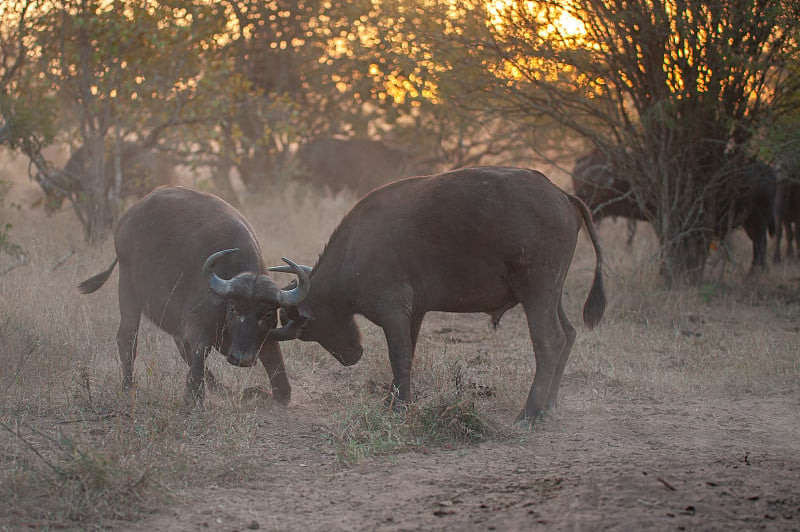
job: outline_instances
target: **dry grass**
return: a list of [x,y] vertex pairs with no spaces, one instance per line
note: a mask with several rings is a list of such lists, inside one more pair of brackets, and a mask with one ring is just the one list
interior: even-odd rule
[[[268,387],[263,370],[232,368],[213,355],[209,364],[226,385],[226,392],[211,394],[206,412],[185,411],[182,398],[186,369],[169,337],[143,322],[136,372],[139,384],[131,396],[122,392],[114,337],[118,320],[115,278],[98,293],[83,298],[74,290],[78,282],[108,265],[114,253],[110,242],[94,250],[83,245],[80,229],[68,211],[49,219],[31,210],[4,209],[2,219],[14,222],[12,237],[25,248],[29,262],[0,276],[0,511],[12,526],[96,528],[119,519],[130,519],[161,504],[184,486],[245,481],[258,473],[248,464],[276,444],[271,419],[299,412],[316,415],[344,463],[366,455],[462,445],[481,438],[520,438],[530,434],[510,423],[523,405],[535,368],[523,315],[514,308],[494,331],[487,316],[431,314],[423,329],[414,366],[415,406],[401,419],[382,407],[391,377],[383,336],[378,328],[362,320],[366,354],[358,366],[342,368],[316,344],[286,343],[284,351],[295,394],[288,414],[266,400],[248,400],[249,389]],[[738,265],[712,271],[714,282],[699,290],[665,291],[659,283],[653,260],[657,251],[652,234],[642,225],[632,248],[625,247],[624,223],[608,221],[599,229],[606,253],[609,307],[601,327],[590,333],[578,320],[592,277],[595,256],[582,236],[566,289],[565,307],[579,331],[560,398],[570,409],[589,409],[610,397],[666,402],[677,396],[720,397],[744,394],[770,395],[800,388],[798,329],[800,321],[800,268],[795,261],[776,266],[764,277],[747,280]],[[289,186],[260,199],[250,198],[242,208],[260,235],[267,263],[278,263],[282,255],[313,265],[334,226],[355,200],[347,195],[323,199],[300,187]],[[738,234],[731,243],[733,255],[747,265],[748,242]],[[14,265],[9,257],[1,257],[0,272]]]

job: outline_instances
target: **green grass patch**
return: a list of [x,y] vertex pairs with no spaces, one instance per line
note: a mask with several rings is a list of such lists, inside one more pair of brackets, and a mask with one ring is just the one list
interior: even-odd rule
[[346,463],[357,462],[365,458],[408,451],[425,451],[434,448],[451,448],[481,442],[496,431],[493,426],[477,406],[477,394],[462,385],[460,366],[455,363],[450,369],[452,378],[445,388],[433,391],[423,389],[419,399],[398,412],[388,407],[385,398],[377,393],[364,393],[355,397],[353,403],[335,416],[334,427],[331,436],[339,461]]

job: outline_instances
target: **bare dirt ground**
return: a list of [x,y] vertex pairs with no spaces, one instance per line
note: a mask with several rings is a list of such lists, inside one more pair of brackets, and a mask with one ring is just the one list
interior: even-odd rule
[[[182,502],[137,522],[114,528],[120,530],[332,530],[541,530],[654,529],[727,530],[738,529],[797,530],[800,523],[800,395],[759,396],[746,394],[715,399],[672,396],[669,400],[646,400],[615,397],[591,400],[580,375],[567,371],[560,409],[528,431],[514,429],[478,445],[422,453],[414,452],[371,458],[351,467],[337,463],[326,420],[300,401],[283,411],[273,411],[265,431],[272,437],[261,442],[263,461],[250,464],[259,480],[236,486],[229,483],[191,487],[177,494]],[[455,321],[465,330],[475,321]]]
[[375,459],[349,469],[335,463],[317,422],[312,418],[292,415],[275,423],[276,443],[264,448],[263,474],[261,482],[239,487],[206,486],[180,493],[183,503],[119,530],[242,530],[260,528],[272,530],[401,530],[662,529],[725,530],[740,529],[797,530],[800,519],[800,427],[797,420],[798,397],[779,397],[756,401],[752,399],[707,402],[677,400],[671,404],[648,404],[613,401],[591,412],[569,410],[537,426],[534,434],[523,441],[492,441],[470,449],[403,454],[390,461]]

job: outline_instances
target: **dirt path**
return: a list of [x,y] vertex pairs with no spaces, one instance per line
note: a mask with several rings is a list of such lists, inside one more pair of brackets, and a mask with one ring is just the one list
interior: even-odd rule
[[685,529],[721,530],[740,529],[790,530],[800,528],[800,396],[763,398],[747,397],[731,401],[682,401],[660,404],[614,400],[602,406],[566,407],[516,441],[491,441],[477,446],[428,454],[408,453],[346,467],[337,463],[320,421],[304,417],[301,409],[291,409],[275,420],[274,442],[264,447],[265,462],[251,467],[264,469],[257,483],[235,487],[203,486],[180,494],[186,502],[118,530],[242,530],[258,528],[272,530],[376,530]]

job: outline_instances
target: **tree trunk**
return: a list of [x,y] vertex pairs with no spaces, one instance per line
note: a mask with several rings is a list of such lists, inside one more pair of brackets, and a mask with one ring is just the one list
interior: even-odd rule
[[678,235],[672,238],[661,237],[662,247],[662,259],[661,274],[669,288],[678,285],[698,286],[702,283],[705,264],[710,243],[710,232],[696,231],[689,234]]
[[107,165],[114,164],[107,160],[103,136],[99,136],[86,140],[87,158],[84,168],[85,172],[85,185],[83,191],[78,193],[72,199],[76,212],[84,227],[85,240],[91,244],[97,244],[103,241],[110,232],[116,219],[118,207],[118,198],[113,197],[113,185],[114,173],[107,171]]
[[80,208],[83,212],[83,216],[80,217],[84,227],[84,233],[85,241],[91,245],[95,245],[103,242],[110,232],[114,224],[116,208],[109,205],[110,202],[103,196],[93,199],[87,198],[75,204],[76,211]]

